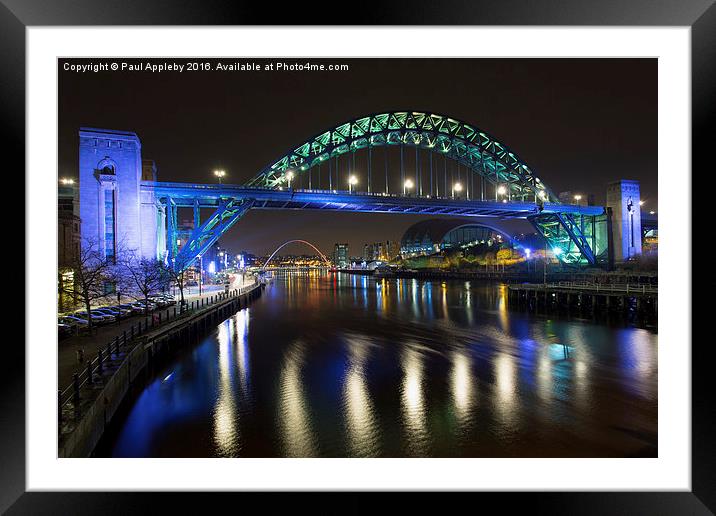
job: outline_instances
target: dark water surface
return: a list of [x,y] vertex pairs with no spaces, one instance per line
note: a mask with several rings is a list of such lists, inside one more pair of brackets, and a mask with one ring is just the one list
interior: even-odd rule
[[650,330],[560,316],[537,316],[508,308],[506,286],[460,281],[377,280],[368,277],[316,272],[278,276],[260,299],[222,323],[212,333],[160,371],[112,428],[97,454],[124,457],[270,457],[419,456],[423,457],[538,456],[657,456],[657,335]]

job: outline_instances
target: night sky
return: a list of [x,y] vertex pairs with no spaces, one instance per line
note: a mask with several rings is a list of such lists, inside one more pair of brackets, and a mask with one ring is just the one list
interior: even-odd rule
[[[78,127],[88,126],[137,132],[142,142],[142,158],[155,160],[161,181],[216,182],[211,172],[218,167],[227,170],[226,183],[243,183],[283,154],[314,135],[354,118],[383,111],[420,110],[444,114],[481,128],[515,151],[554,192],[569,190],[595,194],[597,203],[604,203],[607,182],[619,179],[639,179],[643,198],[655,210],[657,205],[657,59],[348,59],[328,60],[310,59],[312,63],[348,63],[350,71],[332,72],[287,71],[231,72],[113,72],[81,73],[63,70],[64,61],[59,62],[59,176],[77,177]],[[360,255],[363,243],[399,239],[406,227],[425,217],[402,215],[356,214],[251,210],[220,241],[233,252],[244,250],[265,255],[287,239],[300,238],[314,242],[325,252],[331,252],[334,242],[349,242],[352,255]],[[297,60],[255,59],[237,61],[245,63],[293,62]],[[68,63],[109,63],[113,61],[73,59]],[[284,251],[311,254],[309,249],[287,246]],[[193,61],[169,59],[154,63]],[[114,60],[137,63],[148,60]],[[226,64],[238,60],[221,59]]]

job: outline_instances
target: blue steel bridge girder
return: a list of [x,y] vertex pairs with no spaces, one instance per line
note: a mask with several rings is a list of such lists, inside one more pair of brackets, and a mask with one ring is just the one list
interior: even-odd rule
[[606,213],[571,213],[567,210],[555,212],[544,212],[538,215],[528,217],[528,219],[544,238],[549,246],[561,262],[571,265],[584,265],[595,266],[608,264],[608,254],[607,217]]
[[590,265],[596,265],[596,260],[588,241],[587,240],[580,227],[575,221],[573,216],[568,213],[557,213],[556,215],[567,232],[570,237],[570,239],[578,248]]
[[[251,207],[253,203],[251,199],[230,198],[219,200],[218,207],[204,223],[195,228],[187,241],[178,252],[173,262],[176,268],[183,270],[191,266],[196,259],[203,254],[218,240],[220,236],[233,226]],[[195,207],[198,203],[193,203]]]
[[167,245],[168,259],[171,260],[177,256],[178,249],[177,240],[177,207],[170,195],[165,201],[167,222],[167,238],[168,240]]
[[594,222],[605,218],[604,208],[595,206],[578,206],[550,203],[542,204],[542,212],[535,203],[517,202],[472,201],[453,199],[409,197],[379,193],[372,194],[338,191],[277,190],[268,188],[251,188],[235,185],[204,185],[160,182],[142,187],[154,190],[159,198],[170,199],[174,218],[177,207],[194,209],[198,213],[198,207],[215,209],[214,213],[201,225],[196,227],[187,243],[175,254],[177,263],[186,268],[240,218],[249,209],[319,210],[375,213],[415,213],[464,217],[483,217],[528,219],[547,240],[552,247],[566,251],[558,257],[565,263],[592,265],[599,263],[606,247],[604,240],[593,228]]

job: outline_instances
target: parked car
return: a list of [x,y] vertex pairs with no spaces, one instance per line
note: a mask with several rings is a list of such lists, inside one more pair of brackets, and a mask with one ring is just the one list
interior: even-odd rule
[[64,337],[68,336],[72,334],[72,327],[69,325],[61,323],[58,323],[58,337]]
[[[140,308],[140,313],[144,313],[145,309],[145,305],[144,301],[139,301],[134,305]],[[146,304],[147,310],[147,311],[151,312],[157,308],[156,304],[150,302]]]
[[129,316],[131,313],[131,309],[121,307],[123,306],[121,305],[113,305],[109,307],[109,308],[123,317]]
[[90,313],[94,315],[102,316],[104,318],[102,322],[106,323],[116,322],[116,317],[110,313],[108,312],[103,311],[99,309],[93,309]]
[[85,311],[74,312],[74,317],[80,318],[88,321],[91,320],[93,324],[100,324],[105,321],[105,317],[98,314],[89,314]]
[[174,296],[169,294],[164,294],[160,296],[159,297],[163,300],[170,306],[176,304],[176,300]]
[[144,307],[136,303],[134,303],[123,305],[119,305],[123,307],[124,307],[130,311],[132,315],[139,314],[144,312]]
[[116,318],[116,316],[120,313],[116,311],[106,307],[102,307],[94,310],[92,311],[104,315],[110,315]]
[[58,318],[58,323],[64,324],[69,326],[73,328],[82,328],[88,326],[88,321],[82,318],[71,316],[62,316]]
[[149,301],[153,303],[159,307],[164,307],[168,305],[168,303],[162,298],[157,296],[149,297]]

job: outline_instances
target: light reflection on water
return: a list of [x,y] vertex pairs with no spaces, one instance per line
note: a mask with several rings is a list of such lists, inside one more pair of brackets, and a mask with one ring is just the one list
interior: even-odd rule
[[276,418],[279,425],[279,431],[284,447],[282,455],[288,457],[313,457],[316,453],[313,431],[302,376],[302,371],[305,351],[303,342],[298,341],[291,344],[286,354],[280,377],[279,395]]
[[405,434],[404,443],[407,455],[420,456],[426,456],[429,437],[426,425],[426,412],[423,379],[423,358],[420,352],[407,345],[404,349],[401,364],[403,371],[403,377],[401,385],[401,402],[404,422],[403,426]]
[[370,343],[350,336],[347,341],[349,364],[344,383],[343,402],[347,432],[347,443],[351,450],[351,455],[358,457],[370,457],[378,455],[380,450],[380,433],[375,415],[375,411],[366,381],[364,368],[370,352]]
[[656,454],[657,336],[648,330],[555,316],[545,318],[510,310],[505,286],[456,281],[391,280],[341,274],[312,273],[279,275],[260,299],[217,326],[214,333],[178,357],[149,383],[99,453],[118,456],[267,456],[304,457],[323,456],[615,456]]

